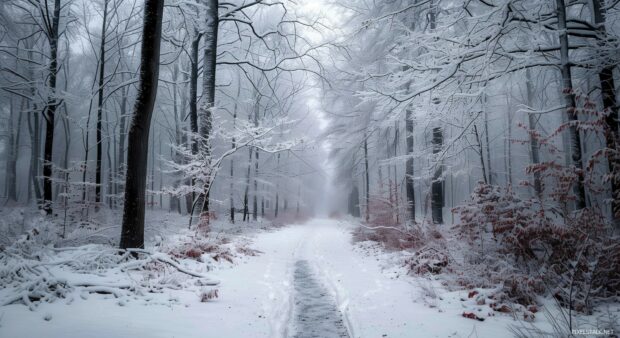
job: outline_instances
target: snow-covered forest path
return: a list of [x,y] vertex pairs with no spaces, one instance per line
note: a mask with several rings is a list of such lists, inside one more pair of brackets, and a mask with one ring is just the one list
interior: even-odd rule
[[251,234],[253,248],[262,252],[256,256],[246,256],[235,264],[218,266],[207,274],[221,281],[218,300],[200,303],[197,291],[181,288],[129,299],[120,300],[105,295],[95,295],[85,298],[76,295],[70,299],[41,304],[34,312],[22,305],[12,305],[0,308],[0,337],[103,337],[253,338],[318,337],[324,338],[359,337],[466,337],[473,333],[480,337],[507,337],[506,321],[498,317],[483,323],[461,317],[463,309],[459,297],[466,297],[466,293],[437,291],[439,303],[431,307],[423,301],[432,281],[408,276],[384,253],[367,251],[376,247],[368,246],[366,251],[351,241],[354,224],[343,221],[316,219],[301,225],[292,225]]

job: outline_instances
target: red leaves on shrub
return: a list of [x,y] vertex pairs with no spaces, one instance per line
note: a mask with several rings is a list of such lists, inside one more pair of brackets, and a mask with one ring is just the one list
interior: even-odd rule
[[471,312],[464,312],[462,313],[462,317],[473,319],[480,321],[484,321],[484,318],[480,317],[479,317],[475,314]]
[[449,259],[445,247],[439,247],[439,249],[431,246],[426,246],[415,252],[412,257],[406,258],[405,263],[409,269],[409,273],[412,273],[420,275],[428,273],[435,274],[439,274],[448,265]]

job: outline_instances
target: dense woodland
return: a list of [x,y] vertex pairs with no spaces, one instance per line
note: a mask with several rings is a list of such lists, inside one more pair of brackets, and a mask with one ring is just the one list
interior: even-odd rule
[[[312,185],[312,179],[303,182],[299,179],[317,172],[316,160],[317,147],[311,139],[313,121],[303,100],[310,75],[321,71],[315,54],[323,46],[313,44],[296,32],[304,27],[312,27],[284,4],[259,1],[248,3],[188,2],[170,3],[152,13],[157,18],[149,20],[146,4],[139,1],[107,1],[98,2],[84,1],[17,1],[2,3],[2,95],[3,129],[2,148],[6,178],[3,183],[4,203],[12,205],[34,204],[53,217],[69,217],[69,223],[87,219],[102,208],[122,209],[124,195],[130,209],[157,208],[198,215],[217,214],[233,221],[289,213],[298,214],[310,209],[312,194],[304,185]],[[135,186],[124,184],[132,178],[147,178]],[[142,38],[152,34],[152,42]]]
[[[116,218],[120,249],[145,248],[145,211],[162,210],[186,216],[188,227],[207,230],[214,219],[233,223],[269,220],[283,225],[321,213],[359,217],[358,240],[377,240],[391,250],[412,250],[417,253],[407,263],[415,274],[451,272],[461,287],[501,285],[505,297],[526,307],[536,303],[537,295],[549,296],[569,310],[588,314],[600,302],[617,302],[620,289],[620,153],[618,92],[620,53],[620,2],[613,0],[348,0],[337,1],[219,0],[7,0],[0,3],[0,169],[4,176],[0,186],[2,208],[28,210],[53,223],[59,237]],[[464,257],[456,260],[447,253],[451,238],[463,245]],[[6,225],[2,230],[6,245],[25,230]]]

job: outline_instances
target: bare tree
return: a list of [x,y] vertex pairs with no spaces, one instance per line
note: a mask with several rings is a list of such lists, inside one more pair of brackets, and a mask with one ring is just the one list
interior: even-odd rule
[[129,130],[128,139],[127,170],[125,184],[125,194],[120,248],[144,248],[144,227],[145,197],[148,155],[148,147],[149,133],[158,84],[161,38],[164,0],[146,0],[144,10],[144,21],[142,33],[139,89]]

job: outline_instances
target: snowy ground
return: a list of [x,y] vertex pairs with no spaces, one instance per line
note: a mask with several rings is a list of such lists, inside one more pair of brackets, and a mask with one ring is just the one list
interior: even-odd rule
[[[256,256],[246,256],[237,260],[235,264],[217,264],[204,273],[221,282],[218,300],[200,303],[199,288],[170,289],[144,297],[131,298],[122,302],[110,295],[93,294],[83,298],[78,296],[42,304],[33,311],[18,303],[0,308],[0,337],[185,337],[244,337],[512,337],[507,327],[516,323],[509,315],[492,316],[483,322],[462,317],[462,313],[467,306],[467,292],[446,292],[435,282],[405,275],[388,261],[390,254],[369,252],[369,248],[351,242],[352,225],[346,222],[316,219],[302,225],[294,225],[274,230],[254,232],[251,236],[252,248],[263,252]],[[309,333],[310,328],[324,332]]]

